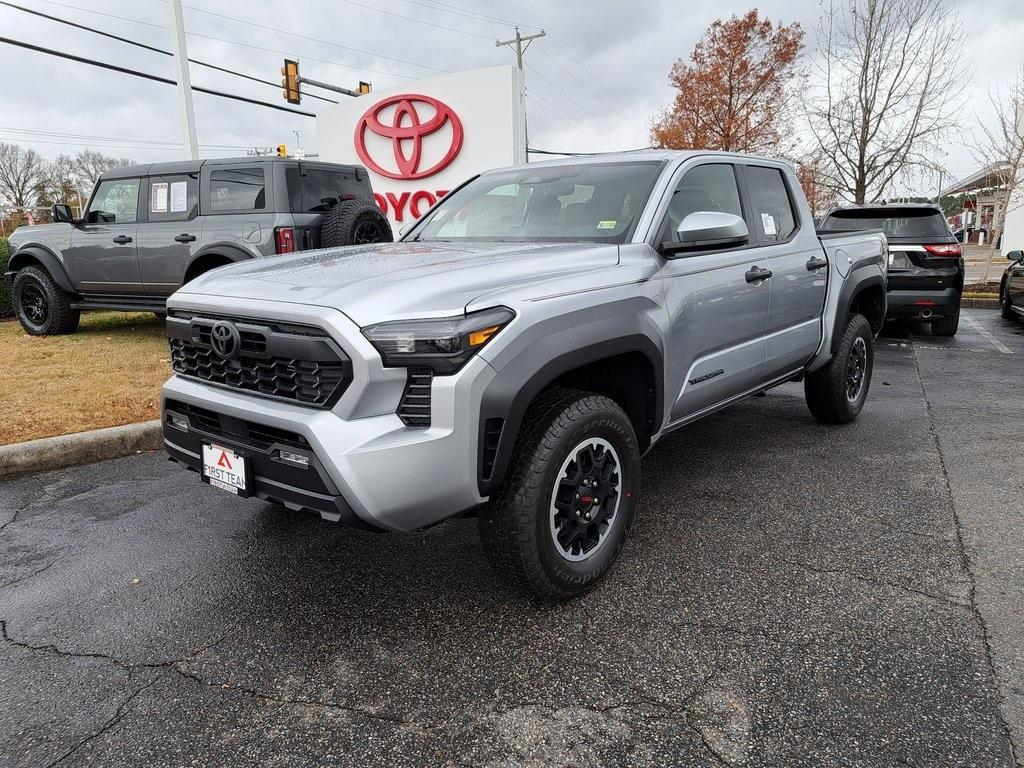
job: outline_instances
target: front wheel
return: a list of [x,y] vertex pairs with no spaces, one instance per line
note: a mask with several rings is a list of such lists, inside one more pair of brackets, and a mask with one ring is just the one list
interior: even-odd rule
[[480,515],[479,526],[485,552],[496,571],[537,594],[547,598],[566,599],[590,590],[608,571],[619,554],[631,526],[639,486],[640,464],[639,448],[630,420],[620,406],[609,398],[583,392],[558,389],[545,394],[529,409],[509,467],[509,475],[489,507]]
[[81,313],[71,307],[71,296],[57,285],[46,271],[36,266],[24,268],[17,272],[13,285],[13,295],[15,312],[25,332],[30,335],[54,335],[74,333],[78,327]]
[[804,382],[806,403],[813,416],[819,421],[830,424],[851,423],[861,411],[866,400],[873,370],[874,336],[869,322],[863,315],[854,314],[849,317],[836,351],[829,363],[822,368],[806,375]]

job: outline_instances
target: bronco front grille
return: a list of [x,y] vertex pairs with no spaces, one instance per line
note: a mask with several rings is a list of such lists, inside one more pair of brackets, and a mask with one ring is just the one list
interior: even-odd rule
[[[249,320],[175,314],[167,319],[172,367],[176,374],[249,393],[311,406],[330,407],[340,396],[352,379],[351,360],[324,331],[315,328]],[[216,323],[226,323],[238,333],[229,355],[221,354],[212,342],[211,333]]]

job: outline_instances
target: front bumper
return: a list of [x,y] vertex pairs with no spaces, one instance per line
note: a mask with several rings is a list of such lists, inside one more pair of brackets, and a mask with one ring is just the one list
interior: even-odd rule
[[[396,373],[404,380],[405,371],[381,368],[379,357],[344,314],[318,308],[287,305],[271,308],[263,301],[255,317],[316,324],[326,329],[352,359],[356,376],[338,403],[328,410],[280,402],[174,375],[163,387],[162,400],[165,445],[171,457],[192,469],[201,469],[201,446],[205,441],[219,444],[253,458],[255,496],[279,501],[290,507],[318,510],[324,517],[363,523],[386,530],[407,531],[427,526],[487,500],[479,494],[477,473],[480,406],[483,391],[494,375],[494,369],[480,357],[473,357],[455,376],[435,376],[431,388],[431,427],[406,427],[396,414],[402,388],[394,386]],[[187,432],[167,422],[169,414],[182,410],[180,404],[213,413],[215,421],[192,419]],[[280,445],[247,437],[251,424],[264,436],[268,428],[297,435],[304,444],[287,437]],[[275,453],[281,449],[310,456],[308,469],[285,465]],[[200,305],[184,306],[180,299],[174,308],[209,311]],[[231,310],[246,317],[245,307]]]
[[927,320],[947,317],[956,313],[960,307],[961,294],[956,288],[950,287],[943,290],[888,290],[887,295],[887,319],[912,319]]

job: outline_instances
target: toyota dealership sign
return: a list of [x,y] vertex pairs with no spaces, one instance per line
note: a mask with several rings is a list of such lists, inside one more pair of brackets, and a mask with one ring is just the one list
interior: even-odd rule
[[416,220],[438,199],[472,176],[484,170],[525,162],[525,112],[520,71],[511,65],[449,74],[354,98],[318,114],[318,147],[321,160],[360,164],[369,169],[377,203],[390,220],[400,225]]

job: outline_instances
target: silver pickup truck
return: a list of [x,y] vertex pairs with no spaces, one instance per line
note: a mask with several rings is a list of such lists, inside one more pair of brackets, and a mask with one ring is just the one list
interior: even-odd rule
[[809,410],[821,422],[836,424],[856,419],[869,392],[874,338],[886,317],[886,240],[879,231],[819,237],[790,164],[747,155],[703,152],[639,151],[533,164],[483,173],[447,195],[396,243],[331,249],[223,267],[193,280],[169,299],[167,326],[175,375],[163,387],[163,430],[169,455],[218,488],[378,529],[409,532],[460,514],[477,514],[484,548],[495,568],[541,595],[566,599],[589,588],[608,571],[624,543],[639,501],[641,457],[660,437],[743,398],[787,382],[803,380]]

